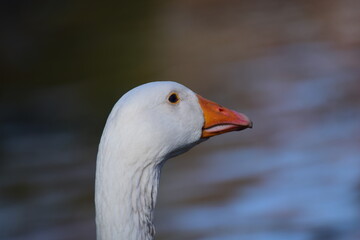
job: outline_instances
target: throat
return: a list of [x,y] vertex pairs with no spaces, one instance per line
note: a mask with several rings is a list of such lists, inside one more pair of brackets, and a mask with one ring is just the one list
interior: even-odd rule
[[117,240],[124,239],[133,240],[153,240],[155,233],[155,229],[153,223],[153,215],[156,202],[161,166],[154,164],[154,161],[148,161],[148,164],[130,165],[123,159],[102,159],[99,155],[96,176],[96,185],[95,194],[96,212],[97,240]]

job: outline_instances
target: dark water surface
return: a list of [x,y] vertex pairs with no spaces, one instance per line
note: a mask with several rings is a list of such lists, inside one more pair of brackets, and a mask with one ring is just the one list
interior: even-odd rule
[[[140,83],[155,80],[174,80],[182,83],[208,98],[247,114],[254,122],[254,129],[219,136],[198,146],[188,153],[168,161],[163,168],[156,212],[157,239],[256,240],[360,240],[360,27],[359,4],[355,1],[320,1],[315,4],[309,1],[284,2],[280,1],[170,1],[150,4],[140,11],[139,5],[119,6],[115,7],[93,4],[83,11],[81,6],[16,6],[6,5],[8,24],[2,32],[7,34],[2,47],[6,85],[1,89],[0,162],[0,239],[18,240],[43,239],[95,239],[93,192],[96,152],[103,125],[112,105],[121,94]],[[22,28],[29,20],[44,24],[28,32]],[[24,17],[17,20],[10,17],[14,13]],[[36,15],[48,11],[59,14]],[[45,56],[50,51],[55,57]],[[110,17],[119,12],[119,17]],[[67,45],[63,41],[69,37]]]

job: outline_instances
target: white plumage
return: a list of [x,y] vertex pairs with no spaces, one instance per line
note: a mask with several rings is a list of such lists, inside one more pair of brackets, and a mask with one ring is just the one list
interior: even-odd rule
[[168,159],[184,152],[211,136],[234,130],[240,130],[251,126],[251,122],[246,116],[224,108],[199,96],[184,86],[174,82],[152,82],[135,88],[124,95],[115,105],[107,121],[100,143],[97,159],[95,193],[97,236],[97,240],[149,240],[153,239],[155,232],[152,222],[153,218],[153,211],[155,206],[161,166]]

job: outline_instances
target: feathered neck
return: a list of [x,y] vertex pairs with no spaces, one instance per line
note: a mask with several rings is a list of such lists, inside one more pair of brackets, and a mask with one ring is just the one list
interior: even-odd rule
[[[161,166],[158,164],[154,164],[154,159],[146,159],[147,164],[137,164],[131,165],[125,160],[126,156],[121,156],[113,153],[105,152],[100,150],[97,161],[96,184],[95,196],[96,210],[97,240],[119,240],[123,239],[132,240],[150,240],[154,238],[155,230],[152,222],[153,218],[153,211],[155,206]],[[144,158],[140,159],[131,159],[138,163],[144,163]],[[161,162],[166,159],[158,159]]]
[[138,140],[129,138],[123,131],[115,121],[112,121],[110,116],[103,133],[98,152],[96,172],[95,195],[97,235],[97,240],[150,240],[154,238],[155,230],[152,222],[153,218],[153,211],[155,206],[161,166],[164,161],[169,157],[163,154],[164,150],[156,150],[146,147],[146,144],[133,144]]

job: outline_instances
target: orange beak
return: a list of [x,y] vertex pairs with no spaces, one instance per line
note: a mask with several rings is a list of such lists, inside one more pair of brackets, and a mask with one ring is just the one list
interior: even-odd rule
[[235,131],[239,131],[248,128],[252,128],[252,123],[250,119],[245,115],[221,106],[218,104],[204,98],[199,95],[197,95],[200,105],[203,111],[204,117],[204,123],[202,131],[202,138],[207,138],[228,132]]

